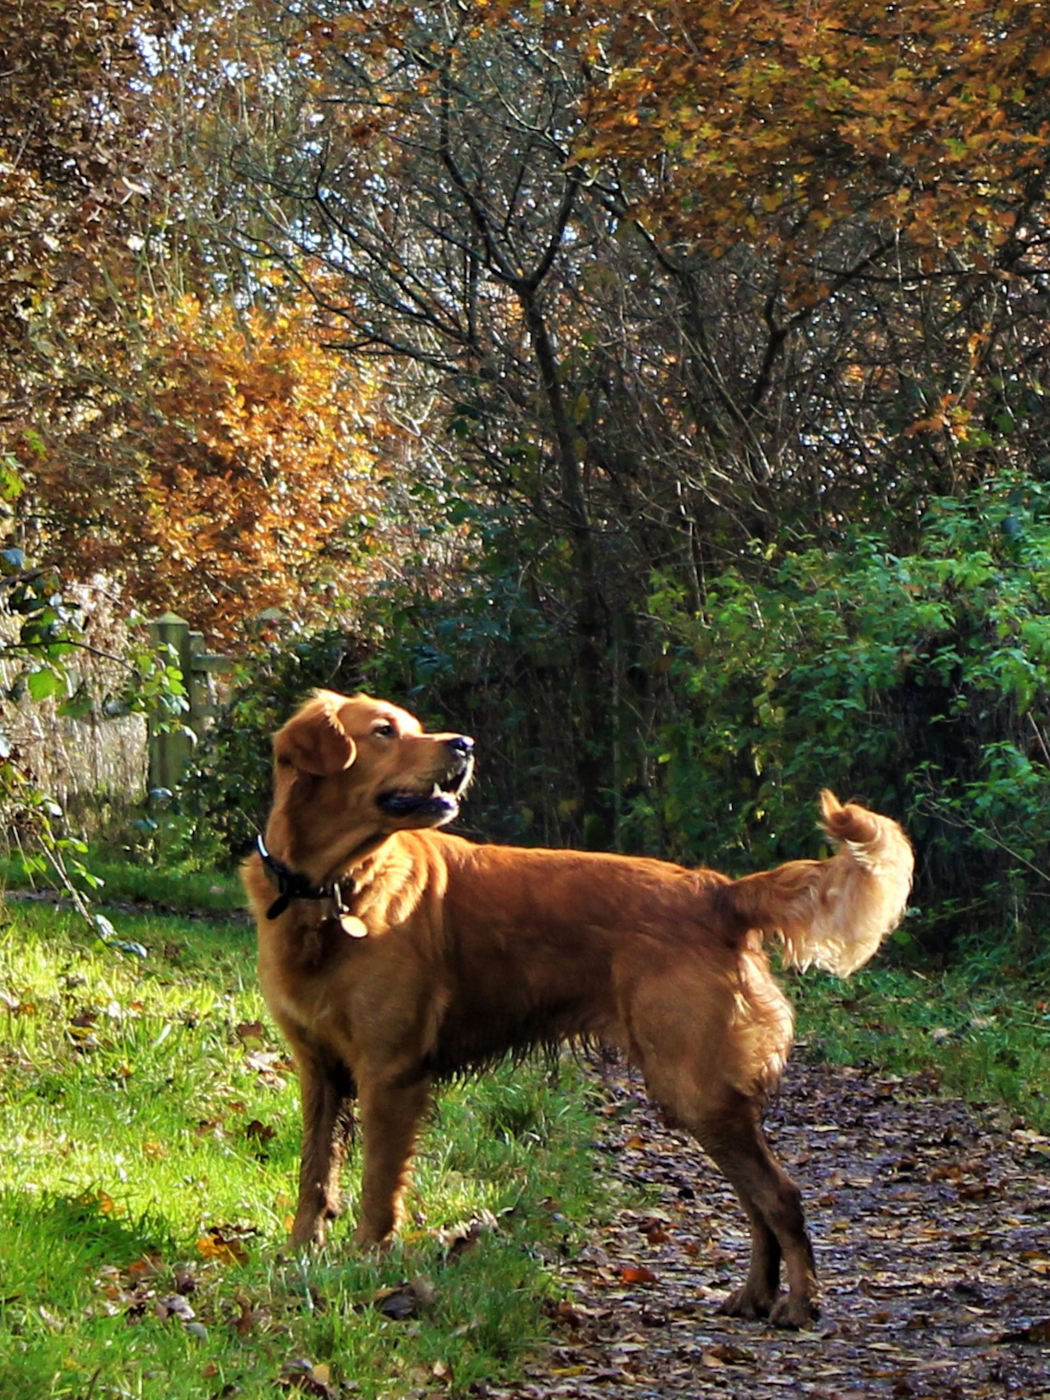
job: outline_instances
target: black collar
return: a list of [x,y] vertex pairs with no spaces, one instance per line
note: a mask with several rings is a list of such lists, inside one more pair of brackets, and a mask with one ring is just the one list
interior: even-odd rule
[[[344,897],[344,884],[337,880],[324,885],[312,885],[307,876],[292,869],[271,855],[265,845],[262,835],[257,835],[256,846],[264,867],[278,890],[278,896],[265,913],[268,919],[276,919],[287,909],[293,900],[333,900],[339,913],[347,909]],[[350,881],[350,895],[354,892],[353,885]]]

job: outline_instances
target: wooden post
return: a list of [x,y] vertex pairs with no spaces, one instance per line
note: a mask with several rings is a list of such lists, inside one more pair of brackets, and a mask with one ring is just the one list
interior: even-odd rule
[[204,633],[191,630],[189,634],[190,666],[187,685],[189,704],[188,723],[198,738],[202,736],[215,712],[211,679],[214,674],[228,673],[234,668],[232,659],[224,655],[205,651]]
[[231,658],[205,652],[203,633],[191,630],[185,619],[170,611],[151,621],[148,628],[157,647],[166,644],[173,648],[186,692],[189,707],[180,726],[165,730],[155,722],[150,723],[149,742],[149,784],[151,790],[164,789],[173,792],[181,781],[192,756],[194,737],[201,737],[214,711],[209,680],[210,674],[232,670]]
[[[192,749],[190,737],[182,728],[162,729],[152,720],[149,727],[149,786],[151,791],[164,789],[170,792],[175,790],[188,763]],[[190,642],[190,631],[187,621],[170,610],[149,623],[149,630],[154,643],[159,647],[166,644],[172,648],[185,685],[191,669]]]

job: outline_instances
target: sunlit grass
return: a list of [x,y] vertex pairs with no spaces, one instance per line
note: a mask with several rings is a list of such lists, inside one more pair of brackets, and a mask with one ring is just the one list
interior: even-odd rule
[[[110,903],[146,903],[173,908],[218,913],[228,913],[243,908],[244,894],[236,871],[204,871],[188,868],[174,870],[145,858],[121,858],[108,850],[100,851],[92,849],[84,854],[83,862],[98,885],[94,892],[96,897]],[[38,855],[24,856],[16,851],[0,852],[0,889],[43,892],[56,889],[46,860]]]
[[[348,1248],[349,1222],[339,1222],[320,1255],[294,1256],[284,1247],[294,1196],[301,1126],[292,1066],[256,990],[254,935],[244,920],[116,913],[120,938],[150,950],[145,960],[100,946],[74,914],[11,899],[0,927],[0,1359],[0,1395],[25,1400],[231,1396],[265,1400],[310,1367],[308,1393],[394,1398],[430,1389],[465,1394],[472,1384],[511,1373],[545,1328],[545,1306],[558,1290],[556,1260],[582,1240],[582,1223],[616,1207],[611,1185],[596,1175],[587,1093],[571,1061],[553,1082],[543,1064],[510,1069],[446,1089],[422,1140],[405,1237],[381,1258],[361,1257]],[[936,1069],[946,1090],[1009,1103],[1036,1129],[1050,1131],[1045,1089],[1050,1043],[1050,1004],[1016,968],[973,961],[938,975],[874,966],[845,984],[815,973],[785,979],[797,1009],[803,1053],[817,1058],[902,1072]],[[485,1223],[476,1245],[449,1263],[448,1232],[468,1221]],[[193,888],[156,876],[166,904],[193,897]],[[356,1163],[346,1180],[351,1220],[357,1184]]]
[[[541,1066],[512,1069],[447,1090],[421,1143],[406,1238],[381,1259],[356,1257],[347,1247],[348,1223],[337,1224],[331,1244],[317,1257],[294,1258],[283,1247],[293,1201],[299,1142],[298,1104],[290,1062],[266,1016],[254,980],[254,937],[241,923],[210,924],[159,916],[121,919],[120,934],[151,950],[145,961],[94,947],[72,915],[11,905],[0,938],[0,1125],[6,1149],[0,1162],[0,1394],[20,1397],[272,1395],[285,1367],[306,1360],[334,1387],[353,1381],[356,1395],[395,1395],[451,1376],[459,1388],[511,1369],[543,1328],[543,1306],[556,1284],[541,1260],[560,1252],[592,1189],[589,1117],[571,1064],[555,1085]],[[479,1219],[485,1223],[476,1245],[448,1264],[441,1231]],[[414,1279],[409,1317],[387,1316],[376,1301]],[[356,1177],[348,1172],[351,1215]]]

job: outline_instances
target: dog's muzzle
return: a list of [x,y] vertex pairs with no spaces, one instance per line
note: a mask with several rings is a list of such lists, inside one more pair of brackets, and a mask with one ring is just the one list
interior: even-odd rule
[[446,768],[430,778],[430,786],[423,788],[397,788],[380,794],[377,800],[378,807],[390,816],[452,819],[458,812],[460,798],[469,784],[474,768],[473,739],[467,736],[455,736],[444,742],[449,755]]

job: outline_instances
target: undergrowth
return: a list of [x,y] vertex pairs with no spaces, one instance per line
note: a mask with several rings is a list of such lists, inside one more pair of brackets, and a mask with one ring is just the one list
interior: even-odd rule
[[799,1050],[812,1058],[862,1067],[866,1065],[902,1074],[933,1070],[944,1090],[976,1102],[998,1101],[1013,1108],[1037,1131],[1050,1133],[1050,1099],[1047,1091],[1050,1062],[1050,1005],[1045,978],[995,959],[974,955],[948,969],[928,972],[872,966],[845,983],[815,972],[792,978],[789,990],[796,1007]]
[[[91,877],[91,885],[84,888],[90,898],[104,904],[138,903],[195,912],[226,913],[244,908],[244,894],[236,872],[172,867],[169,863],[159,864],[145,858],[131,860],[117,856],[108,850],[92,847],[85,849],[84,864]],[[61,896],[40,860],[14,852],[0,853],[0,890],[33,891]]]

